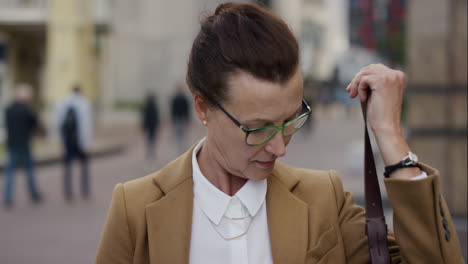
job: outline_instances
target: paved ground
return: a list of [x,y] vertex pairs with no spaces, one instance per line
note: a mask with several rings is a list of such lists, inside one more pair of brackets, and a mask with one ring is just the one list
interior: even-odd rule
[[[130,180],[147,174],[158,169],[178,155],[168,126],[161,131],[156,161],[145,160],[142,140],[135,137],[139,133],[128,131],[124,138],[129,145],[126,151],[113,155],[94,159],[91,166],[93,196],[91,200],[76,199],[74,203],[68,204],[63,201],[61,183],[61,165],[42,167],[37,171],[40,187],[45,195],[45,203],[36,206],[29,202],[25,191],[23,177],[19,177],[16,186],[16,205],[12,210],[6,211],[0,208],[0,264],[21,264],[25,263],[48,264],[62,263],[73,264],[92,263],[103,226],[113,187],[116,183]],[[320,169],[336,169],[342,176],[345,187],[358,197],[362,197],[362,188],[363,184],[361,175],[362,153],[362,128],[358,108],[352,118],[348,118],[340,110],[335,110],[321,113],[311,131],[295,135],[288,149],[288,154],[284,161],[297,166]],[[195,124],[191,126],[188,145],[200,138],[205,131],[202,127]],[[3,187],[3,177],[0,177],[0,186]],[[387,210],[386,214],[390,217],[391,211]],[[74,177],[75,182],[78,183],[78,177]]]

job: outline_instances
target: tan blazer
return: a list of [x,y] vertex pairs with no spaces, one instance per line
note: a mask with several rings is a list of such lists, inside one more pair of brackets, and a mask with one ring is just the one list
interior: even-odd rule
[[[277,162],[272,174],[268,179],[268,188],[266,200],[271,246],[274,262],[278,264],[313,263],[368,263],[368,251],[365,230],[365,211],[355,204],[351,194],[344,192],[340,179],[335,172],[318,171],[294,168]],[[96,257],[96,264],[140,263],[163,264],[188,263],[190,249],[193,197],[192,165],[191,159],[193,148],[154,174],[122,184],[118,184],[115,188],[105,227]],[[385,183],[389,197],[394,209],[394,222],[395,234],[389,233],[389,242],[393,263],[463,263],[456,232],[452,224],[448,208],[440,193],[438,172],[432,168],[421,165],[430,177],[420,181],[386,179]]]

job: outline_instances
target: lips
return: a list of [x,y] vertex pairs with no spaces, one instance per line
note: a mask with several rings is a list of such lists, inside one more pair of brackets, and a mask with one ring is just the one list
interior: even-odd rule
[[256,161],[256,162],[260,167],[265,168],[270,168],[274,166],[275,160],[271,160],[273,161]]

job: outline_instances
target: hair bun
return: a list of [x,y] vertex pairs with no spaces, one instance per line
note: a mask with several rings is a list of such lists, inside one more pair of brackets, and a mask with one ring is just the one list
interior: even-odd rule
[[214,22],[217,17],[226,13],[235,6],[233,3],[223,3],[219,5],[218,5],[214,12],[215,13],[207,13],[202,17],[200,21],[202,26],[203,25],[207,23],[211,23]]
[[220,4],[216,9],[214,13],[214,16],[220,15],[221,14],[228,10],[233,4],[231,3],[222,3],[224,4]]

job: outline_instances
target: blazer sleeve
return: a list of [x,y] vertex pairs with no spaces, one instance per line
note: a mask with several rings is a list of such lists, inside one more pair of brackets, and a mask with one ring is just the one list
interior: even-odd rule
[[127,216],[127,211],[125,197],[124,184],[117,184],[113,192],[112,199],[106,222],[99,245],[95,262],[97,264],[125,264],[132,263],[133,258],[134,246],[131,237]]
[[452,223],[450,213],[446,203],[440,192],[439,176],[439,172],[429,166],[422,164],[421,169],[427,173],[428,177],[424,179],[414,181],[401,179],[385,179],[388,196],[394,211],[394,228],[396,240],[400,248],[400,254],[404,263],[434,263],[447,264],[464,263],[460,250],[460,246],[456,231]]
[[[366,218],[364,208],[355,204],[352,194],[348,192],[344,192],[342,183],[337,173],[332,171],[330,177],[334,188],[338,211],[338,221],[345,251],[346,263],[355,264],[369,263],[368,243],[365,231]],[[389,229],[387,238],[390,255],[392,259],[392,263],[400,263],[401,259],[400,260],[399,248],[397,244],[393,233]]]

